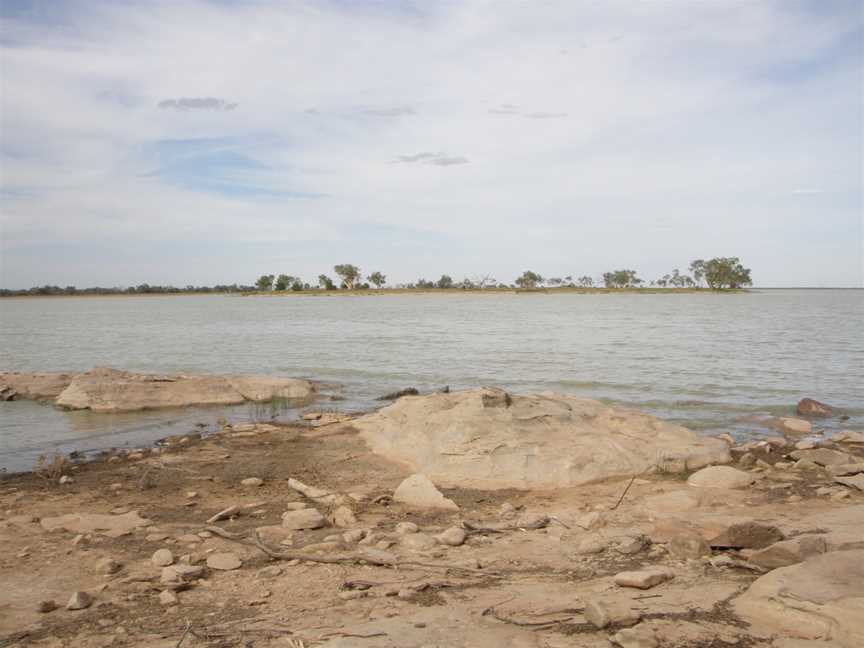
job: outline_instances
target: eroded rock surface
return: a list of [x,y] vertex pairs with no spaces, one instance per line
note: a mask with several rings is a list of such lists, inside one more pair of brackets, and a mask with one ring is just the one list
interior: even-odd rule
[[656,470],[675,472],[730,462],[728,446],[723,440],[701,437],[689,430],[634,411],[614,409],[599,402],[551,393],[511,395],[499,390],[486,388],[418,397],[406,396],[377,412],[357,419],[354,423],[375,453],[407,463],[440,485],[493,489],[497,488],[566,487],[613,477],[631,476]]

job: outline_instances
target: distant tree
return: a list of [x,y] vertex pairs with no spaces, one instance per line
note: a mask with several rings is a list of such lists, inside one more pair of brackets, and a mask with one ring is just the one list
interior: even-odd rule
[[574,281],[572,275],[567,275],[569,276],[564,277],[564,281],[567,286],[573,287],[574,285]]
[[701,285],[703,279],[705,275],[705,261],[700,259],[691,262],[689,269],[697,285]]
[[277,291],[284,291],[288,289],[295,280],[295,278],[291,276],[284,274],[280,274],[277,278],[275,282],[274,289]]
[[381,273],[381,272],[377,271],[370,274],[367,278],[368,282],[374,285],[379,289],[386,283],[386,276]]
[[542,276],[532,271],[525,271],[515,282],[518,287],[525,289],[534,289],[540,284],[542,284],[544,280]]
[[609,272],[603,274],[603,279],[604,285],[608,288],[628,288],[636,287],[644,282],[637,277],[636,271],[630,270],[618,270]]
[[342,264],[334,266],[334,271],[341,279],[344,288],[349,290],[354,289],[356,283],[361,277],[360,269],[356,266],[349,264]]
[[452,278],[444,273],[439,279],[434,286],[440,289],[448,289],[454,287],[454,282]]
[[578,279],[578,282],[581,287],[589,288],[594,286],[594,281],[592,277],[588,276],[583,276]]
[[562,285],[564,282],[564,280],[556,277],[557,278],[550,278],[547,280],[547,284],[554,287]]
[[727,258],[714,258],[704,263],[704,278],[709,287],[714,290],[729,288],[733,289],[751,285],[750,269],[743,266],[737,257],[731,257]]
[[300,278],[292,278],[291,286],[291,290],[297,292],[304,290],[304,284]]
[[472,278],[472,282],[475,287],[481,289],[489,288],[494,287],[498,282],[488,274],[485,275],[476,275]]
[[336,290],[336,286],[334,282],[327,275],[321,274],[318,278],[318,284],[322,289],[329,290]]
[[275,276],[271,274],[269,275],[262,275],[256,282],[256,288],[261,291],[268,291],[272,290],[274,282]]

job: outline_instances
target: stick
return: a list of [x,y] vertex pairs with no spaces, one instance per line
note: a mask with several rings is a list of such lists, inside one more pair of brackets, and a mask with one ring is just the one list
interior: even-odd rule
[[191,622],[187,618],[186,622],[186,626],[184,631],[177,643],[176,642],[175,648],[180,648],[181,645],[190,631],[192,626]]
[[624,499],[636,478],[635,474],[630,480],[620,497],[614,506],[609,510],[613,510],[617,509]]

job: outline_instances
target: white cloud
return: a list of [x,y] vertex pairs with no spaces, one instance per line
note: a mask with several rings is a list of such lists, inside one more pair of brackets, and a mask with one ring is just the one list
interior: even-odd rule
[[[862,21],[854,8],[773,3],[570,3],[455,2],[412,5],[265,1],[251,2],[70,3],[60,19],[43,23],[6,19],[2,46],[1,285],[29,285],[68,276],[70,283],[118,283],[149,280],[130,276],[122,262],[87,268],[49,250],[121,243],[134,237],[165,248],[204,240],[213,253],[199,265],[200,281],[243,281],[271,261],[246,249],[246,263],[225,263],[224,251],[236,245],[281,244],[295,274],[316,275],[338,261],[373,262],[397,282],[440,273],[473,274],[479,263],[504,279],[532,266],[544,274],[594,274],[623,263],[654,277],[699,256],[737,255],[752,266],[757,283],[807,285],[808,268],[787,259],[817,253],[832,268],[829,283],[861,285],[861,65],[854,42]],[[183,284],[186,264],[168,253],[150,269]],[[392,239],[385,245],[356,246],[357,231],[379,229]],[[788,258],[768,253],[766,242],[783,239]],[[411,255],[399,256],[401,236],[413,246]],[[827,238],[814,250],[813,225]],[[191,140],[214,143],[206,148],[182,148]]]

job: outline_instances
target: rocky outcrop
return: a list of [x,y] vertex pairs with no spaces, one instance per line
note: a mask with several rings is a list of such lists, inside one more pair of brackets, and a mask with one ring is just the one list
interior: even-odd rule
[[677,472],[730,462],[728,446],[723,440],[701,437],[687,429],[637,412],[610,408],[600,402],[551,393],[512,395],[497,389],[484,388],[450,393],[439,393],[420,397],[406,396],[375,413],[359,418],[353,423],[375,453],[406,463],[439,485],[490,489],[505,488],[553,488],[582,484],[611,477],[624,477],[655,471]]
[[6,387],[14,391],[15,397],[52,400],[59,406],[70,409],[87,409],[97,412],[116,412],[196,405],[233,405],[247,401],[264,402],[274,399],[286,399],[296,401],[308,401],[316,394],[315,386],[310,381],[266,376],[172,375],[141,374],[107,368],[98,368],[82,374],[8,373],[0,375],[0,388]]
[[733,605],[738,615],[752,624],[755,630],[806,639],[832,640],[850,648],[864,645],[864,550],[834,551],[815,556],[799,564],[777,569],[759,578]]
[[803,398],[797,405],[796,411],[799,416],[816,417],[828,417],[833,416],[834,412],[832,407],[824,403],[808,398]]

